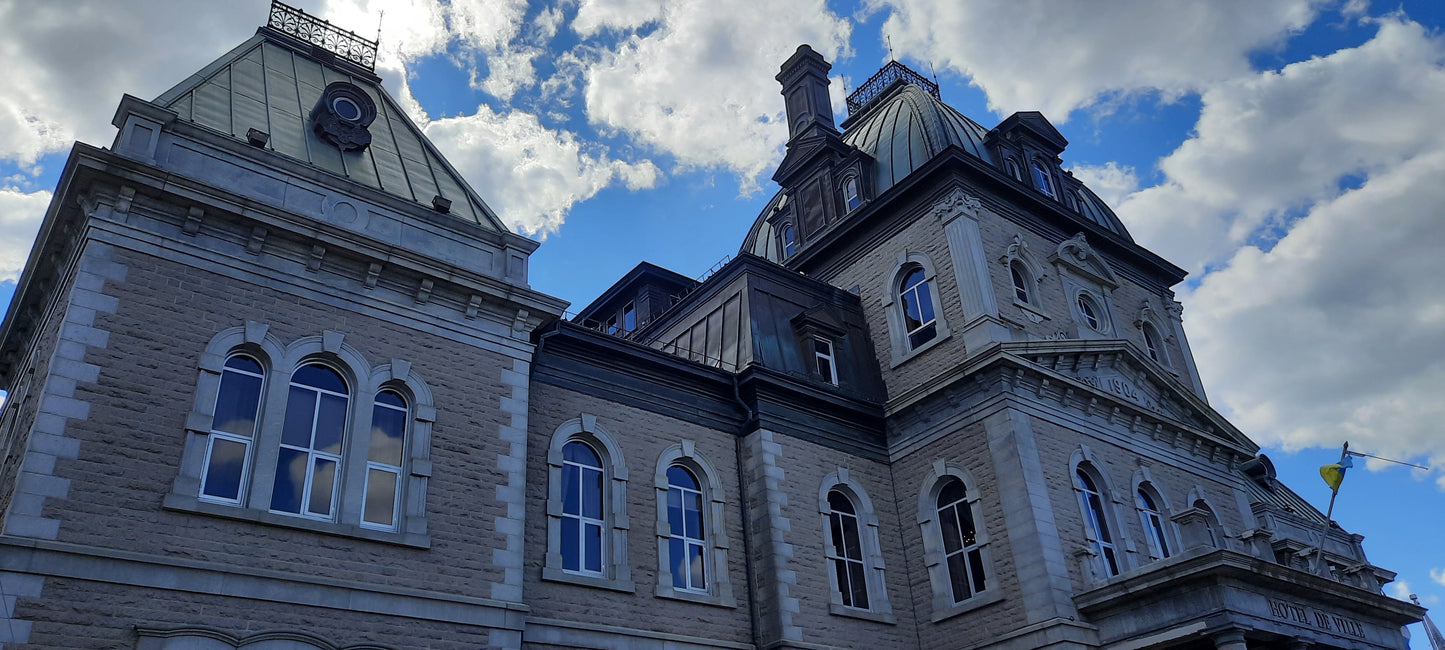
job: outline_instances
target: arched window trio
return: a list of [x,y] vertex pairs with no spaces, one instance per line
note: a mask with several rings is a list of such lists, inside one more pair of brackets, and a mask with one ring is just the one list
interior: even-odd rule
[[[1178,554],[1182,548],[1179,530],[1172,520],[1168,502],[1156,486],[1147,469],[1141,469],[1134,475],[1132,493],[1129,498],[1115,501],[1107,480],[1089,456],[1086,448],[1080,448],[1071,464],[1073,486],[1083,524],[1091,571],[1095,579],[1104,579],[1118,575],[1129,568],[1125,562],[1124,522],[1119,519],[1119,511],[1132,505],[1145,541],[1144,557],[1149,561],[1166,559]],[[1209,518],[1217,522],[1207,505],[1194,507],[1209,513]],[[1211,537],[1211,545],[1218,547],[1222,543],[1218,537]]]
[[[167,504],[184,509],[203,509],[216,514],[257,510],[270,522],[317,526],[332,532],[362,534],[366,531],[403,536],[425,534],[424,504],[432,407],[429,387],[402,360],[373,367],[336,332],[303,338],[286,346],[268,333],[265,324],[250,323],[218,333],[203,355],[195,405],[188,419],[186,452]],[[407,511],[408,494],[416,495],[414,511]]]

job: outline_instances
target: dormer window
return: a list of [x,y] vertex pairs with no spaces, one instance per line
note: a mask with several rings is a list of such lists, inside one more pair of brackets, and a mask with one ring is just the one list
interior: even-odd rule
[[1005,170],[1008,175],[1020,181],[1023,180],[1019,166],[1016,160],[1010,158],[1005,160]]
[[1048,173],[1040,162],[1034,161],[1032,164],[1032,171],[1035,187],[1042,193],[1052,198],[1056,197],[1055,196]]
[[861,203],[861,199],[858,188],[858,182],[856,177],[849,176],[844,182],[843,187],[844,198],[846,211],[850,212],[858,207]]
[[796,252],[796,241],[794,227],[790,224],[785,224],[781,231],[783,254],[785,258],[791,257]]
[[622,326],[623,333],[629,333],[636,329],[636,316],[635,303],[629,302],[623,307]]

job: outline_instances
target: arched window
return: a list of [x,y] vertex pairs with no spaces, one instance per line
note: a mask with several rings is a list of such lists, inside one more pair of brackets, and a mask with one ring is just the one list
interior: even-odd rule
[[1165,520],[1156,502],[1156,498],[1151,494],[1153,488],[1147,484],[1141,484],[1136,491],[1136,505],[1139,511],[1142,524],[1152,557],[1160,559],[1170,557],[1173,553],[1165,527]]
[[845,208],[845,212],[850,212],[856,208],[861,204],[861,198],[859,193],[857,177],[851,176],[844,180],[843,189]]
[[1040,161],[1033,161],[1031,164],[1033,179],[1035,187],[1042,193],[1050,197],[1055,197],[1049,174]]
[[1104,498],[1094,481],[1083,468],[1075,471],[1075,488],[1078,493],[1081,511],[1085,521],[1086,532],[1096,557],[1096,566],[1103,577],[1116,576],[1120,571],[1116,549],[1111,532],[1108,518],[1105,512]]
[[291,379],[272,493],[270,510],[329,520],[334,518],[338,481],[347,424],[350,392],[346,382],[336,370],[319,363],[309,363],[297,369]]
[[923,268],[915,266],[905,273],[898,289],[901,304],[903,308],[904,326],[909,346],[914,349],[935,338],[937,334],[935,309],[933,302],[930,281]]
[[829,538],[825,556],[832,565],[834,585],[843,606],[864,609],[869,609],[867,577],[858,516],[855,507],[849,498],[838,490],[830,490],[827,496],[829,527]]
[[1141,327],[1143,336],[1145,343],[1148,356],[1153,360],[1160,363],[1164,363],[1163,350],[1158,334],[1153,325],[1146,322]]
[[564,445],[561,479],[562,507],[560,545],[563,570],[586,575],[603,575],[603,532],[605,525],[603,512],[604,492],[603,467],[597,453],[584,442],[574,441]]
[[1027,281],[1029,271],[1025,269],[1020,261],[1015,260],[1010,263],[1010,271],[1015,297],[1018,301],[1027,304],[1032,302],[1029,288],[1031,283]]
[[260,363],[249,356],[235,355],[227,359],[224,364],[208,438],[200,498],[234,504],[241,503],[250,474],[248,470],[258,417],[258,412],[264,381],[264,371]]
[[963,482],[956,479],[950,479],[941,488],[937,499],[938,515],[953,602],[960,602],[985,589],[986,582],[981,548],[979,547],[977,531]]
[[706,591],[708,578],[706,566],[707,549],[703,523],[703,495],[700,484],[694,475],[684,467],[673,465],[667,469],[668,490],[667,501],[667,514],[669,529],[669,564],[672,575],[672,586],[676,589],[695,591]]
[[1005,160],[1005,170],[1008,175],[1019,181],[1023,180],[1018,162],[1013,158],[1009,158]]
[[796,252],[796,244],[794,227],[790,224],[784,224],[781,230],[781,234],[783,250],[783,254],[785,258],[790,257]]
[[1215,548],[1222,548],[1225,546],[1221,542],[1220,524],[1217,516],[1214,511],[1204,499],[1198,499],[1194,502],[1193,507],[1204,515],[1203,517],[1209,545]]
[[364,491],[364,502],[361,526],[385,530],[395,530],[399,519],[400,502],[407,424],[409,411],[406,399],[393,389],[378,391],[374,401]]

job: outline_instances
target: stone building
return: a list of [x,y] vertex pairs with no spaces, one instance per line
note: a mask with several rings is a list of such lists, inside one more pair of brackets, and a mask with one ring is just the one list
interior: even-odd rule
[[378,84],[374,44],[277,3],[259,33],[154,100],[122,99],[110,149],[75,144],[0,333],[4,460],[0,468],[0,637],[8,648],[165,648],[1405,648],[1402,627],[1424,611],[1381,593],[1394,574],[1367,561],[1359,537],[1339,529],[1278,481],[1259,448],[1208,405],[1170,289],[1185,273],[1136,244],[1110,208],[1060,166],[1067,141],[1038,113],[1017,113],[988,130],[941,102],[935,85],[894,62],[848,98],[849,117],[836,123],[827,95],[829,64],[804,45],[779,72],[791,138],[774,178],[780,187],[730,262],[700,282],[643,262],[572,319],[564,302],[528,287],[528,256],[539,244],[509,231]]

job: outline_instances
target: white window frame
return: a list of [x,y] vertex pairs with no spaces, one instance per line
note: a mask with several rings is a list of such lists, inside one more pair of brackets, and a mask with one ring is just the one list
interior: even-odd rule
[[[352,420],[350,412],[355,405],[351,392],[355,390],[343,372],[319,360],[311,359],[303,363],[291,372],[287,396],[288,404],[294,397],[290,389],[298,388],[314,393],[312,407],[312,422],[307,446],[303,447],[277,440],[278,450],[289,450],[306,454],[306,476],[301,488],[301,499],[298,512],[274,509],[268,506],[269,512],[287,516],[296,516],[334,522],[339,514],[338,499],[341,485],[346,475],[345,457],[347,449],[353,446],[347,442],[351,437]],[[315,448],[316,426],[322,397],[328,395],[344,399],[347,413],[343,422],[341,436],[341,451],[337,453],[326,452]],[[334,467],[328,513],[316,513],[311,511],[312,488],[315,477],[316,462],[319,459],[332,462]],[[313,366],[330,370],[339,376],[349,392],[340,393],[315,386],[295,382],[295,374],[304,368]]]
[[[870,611],[871,599],[867,585],[867,569],[864,557],[863,528],[857,513],[858,508],[844,491],[835,488],[828,491],[826,498],[827,532],[824,555],[830,569],[830,582],[833,587],[833,593],[845,607]],[[849,556],[847,547],[848,525],[850,521],[856,543],[857,558]],[[853,594],[853,579],[855,575],[863,582],[862,605]],[[848,503],[850,511],[838,510],[831,501],[835,494]],[[840,562],[844,570],[839,571]],[[842,548],[838,547],[841,539]]]
[[[839,384],[837,363],[834,346],[832,340],[822,336],[813,336],[813,348],[815,363],[815,368],[823,380],[827,383],[835,386]],[[821,368],[816,367],[826,360],[828,371],[825,375]],[[819,344],[826,347],[826,351],[818,350]]]
[[[981,493],[971,475],[965,468],[937,459],[932,462],[929,474],[924,478],[918,493],[918,520],[923,540],[924,554],[931,589],[932,621],[937,622],[980,608],[1003,599],[1003,591],[999,586],[999,578],[991,557],[991,540],[982,508]],[[977,549],[984,569],[984,589],[975,591],[970,597],[960,601],[955,601],[948,567],[938,504],[938,498],[943,487],[952,480],[961,481],[965,491],[965,502],[972,516],[975,528],[975,544],[964,549],[965,553]]]
[[[564,521],[569,519],[577,521],[577,547],[578,569],[569,569],[563,562],[562,571],[573,574],[600,577],[606,576],[607,562],[607,524],[605,518],[607,495],[606,469],[602,460],[604,456],[584,440],[572,439],[564,443],[562,470],[564,477],[569,467],[576,468],[578,479],[576,487],[578,491],[578,513],[566,512],[566,494],[562,495],[562,511],[561,516]],[[587,472],[595,472],[600,477],[598,500],[600,504],[599,517],[589,517],[584,512],[587,499],[586,488],[590,483],[586,478]],[[600,564],[595,571],[586,567],[587,548],[587,528],[591,524],[599,529],[597,552]],[[581,445],[598,458],[598,465],[590,465],[565,458],[565,449],[572,445]],[[559,552],[563,551],[569,540],[564,535],[560,540]]]
[[1172,547],[1167,532],[1168,519],[1159,502],[1156,491],[1146,482],[1137,487],[1135,491],[1136,503],[1151,559],[1165,559],[1177,553]]
[[[258,378],[261,382],[261,389],[258,395],[252,429],[250,437],[245,438],[232,433],[215,429],[214,414],[206,441],[206,446],[197,498],[203,501],[231,505],[239,505],[245,501],[249,486],[252,469],[252,452],[261,422],[262,403],[267,387],[265,365],[251,354],[237,352],[228,355],[222,365],[219,381],[212,404],[212,414],[219,404],[221,389],[224,385],[226,373],[233,373]],[[243,446],[243,461],[236,499],[231,499],[205,494],[205,487],[210,474],[212,454],[217,440],[233,442]],[[243,357],[251,360],[261,366],[263,372],[255,373],[227,366],[232,358]]]
[[[1086,582],[1105,580],[1133,569],[1135,547],[1128,527],[1123,525],[1122,508],[1133,508],[1131,496],[1127,504],[1119,499],[1121,492],[1116,491],[1108,476],[1101,471],[1101,467],[1087,445],[1081,445],[1071,456],[1069,464],[1070,488],[1075,493],[1085,539],[1083,544],[1078,547],[1074,556],[1081,561],[1080,569],[1086,577]],[[1109,546],[1113,548],[1117,572],[1110,575],[1097,530],[1091,524],[1091,511],[1076,476],[1081,470],[1090,479],[1099,495],[1100,513],[1110,533]]]
[[[667,517],[669,525],[668,537],[669,541],[667,562],[669,567],[675,566],[676,558],[672,557],[672,542],[676,541],[681,543],[685,558],[691,558],[695,548],[701,560],[703,572],[701,585],[693,585],[691,572],[683,576],[672,575],[674,589],[707,594],[710,581],[710,570],[708,566],[708,546],[706,538],[706,515],[701,481],[691,469],[681,464],[675,464],[668,467],[665,471],[669,473],[675,468],[685,472],[698,487],[697,489],[677,484],[668,479],[668,502],[671,504],[673,493],[677,494],[683,521],[675,523],[682,528],[682,533],[674,532],[670,506]],[[699,529],[696,537],[689,535],[686,529],[688,504],[694,502],[689,496],[696,497],[695,502],[698,506]],[[684,585],[676,584],[680,576]]]
[[[891,367],[895,367],[936,346],[948,339],[951,335],[940,294],[938,278],[935,267],[928,256],[920,252],[903,251],[899,254],[896,264],[886,277],[887,281],[880,302],[887,316],[890,339]],[[912,346],[905,325],[904,305],[902,299],[902,283],[906,275],[914,266],[921,267],[924,271],[930,298],[934,307],[935,337],[917,346]]]
[[[364,528],[387,531],[395,531],[401,520],[401,502],[403,482],[403,468],[406,458],[405,449],[409,436],[405,424],[409,418],[411,410],[409,401],[399,392],[391,388],[382,388],[377,395],[387,391],[397,396],[403,403],[403,407],[383,403],[374,399],[373,406],[373,415],[379,409],[398,411],[404,414],[402,435],[403,453],[401,459],[403,466],[367,459],[365,480],[363,490],[362,514],[360,524]],[[371,522],[366,519],[366,504],[365,499],[369,496],[373,472],[382,472],[392,474],[395,478],[395,487],[393,491],[391,517],[392,521],[390,525]],[[374,441],[374,416],[373,426],[368,432],[372,441]]]
[[[285,344],[269,332],[269,325],[254,321],[218,332],[201,355],[192,411],[188,414],[182,462],[169,494],[164,497],[163,508],[204,514],[423,548],[431,546],[426,515],[426,496],[431,473],[430,450],[431,423],[436,419],[430,388],[411,369],[411,363],[396,359],[374,366],[338,332],[329,331]],[[338,461],[330,515],[303,515],[270,509],[292,374],[308,363],[320,363],[337,371],[348,385],[349,395],[342,453],[329,455]],[[225,360],[240,353],[259,362],[269,377],[264,381],[255,439],[248,452],[244,497],[235,503],[202,498],[201,492],[209,455],[211,431]],[[373,399],[383,388],[398,392],[410,406],[397,498],[400,504],[391,530],[363,525]],[[308,511],[309,485],[303,485],[303,513]],[[287,381],[269,380],[283,375]]]
[[1053,179],[1046,165],[1038,159],[1035,159],[1030,162],[1030,174],[1033,180],[1034,188],[1043,194],[1051,198],[1056,198],[1057,194],[1053,186]]
[[[630,526],[627,507],[628,466],[614,435],[598,421],[598,416],[584,412],[577,417],[564,421],[554,430],[547,452],[547,547],[542,574],[542,579],[630,593],[634,593],[636,589],[631,577],[628,555],[627,534]],[[563,515],[562,478],[565,445],[573,441],[586,443],[598,456],[603,468],[603,513],[602,575],[588,575],[564,569],[561,552],[561,523]]]
[[[725,524],[727,513],[724,488],[720,481],[721,473],[698,452],[694,441],[685,439],[666,448],[658,456],[653,484],[657,501],[655,527],[658,569],[655,596],[731,608],[737,606],[733,593],[728,562],[729,538]],[[698,482],[701,492],[704,559],[709,577],[703,589],[681,589],[673,587],[673,577],[670,564],[670,542],[672,538],[667,509],[668,491],[672,489],[666,475],[668,467],[679,466],[689,471]]]
[[784,222],[779,229],[779,235],[783,259],[791,258],[797,252],[797,242],[796,229],[791,222]]
[[[834,615],[886,623],[896,623],[892,612],[879,533],[880,528],[876,511],[864,485],[844,467],[837,467],[835,471],[825,476],[819,484],[818,503],[821,539],[830,595],[829,613]],[[865,581],[869,601],[867,609],[844,605],[841,595],[837,592],[838,577],[828,549],[831,548],[831,508],[828,502],[828,493],[838,491],[854,506],[858,522]]]
[[849,175],[844,178],[842,182],[845,213],[849,213],[856,209],[862,205],[862,199],[860,191],[859,180],[856,175]]

